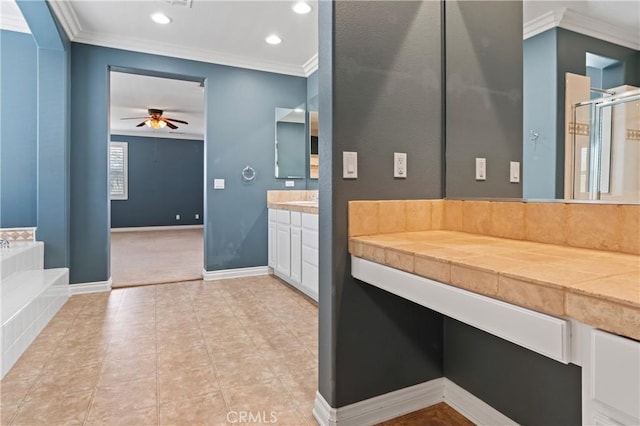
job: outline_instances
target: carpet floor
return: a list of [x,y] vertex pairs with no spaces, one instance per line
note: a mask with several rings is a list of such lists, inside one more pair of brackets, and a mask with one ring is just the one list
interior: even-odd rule
[[195,280],[202,279],[203,263],[203,229],[198,229],[128,232],[112,232],[111,237],[111,274],[114,288],[172,282]]

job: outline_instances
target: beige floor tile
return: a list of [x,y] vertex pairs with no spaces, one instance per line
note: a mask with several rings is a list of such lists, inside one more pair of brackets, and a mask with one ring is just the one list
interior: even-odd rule
[[124,381],[140,379],[144,378],[155,377],[157,373],[157,365],[156,354],[144,355],[137,355],[126,358],[113,358],[108,355],[103,365],[102,376],[101,381],[104,383],[108,382],[112,383],[120,381]]
[[13,419],[19,408],[19,405],[8,405],[4,406],[0,406],[0,425],[9,425],[12,419]]
[[91,366],[78,368],[67,370],[59,370],[49,371],[39,377],[29,397],[37,397],[42,400],[46,399],[49,394],[60,394],[65,395],[79,393],[93,390],[98,381],[100,373],[100,365],[93,365]]
[[295,408],[292,398],[280,380],[274,378],[270,380],[262,382],[257,382],[240,386],[223,387],[223,392],[226,397],[231,410],[242,411],[266,411],[268,412]]
[[92,395],[92,391],[85,391],[79,393],[67,395],[60,393],[56,393],[39,396],[29,397],[21,406],[11,425],[14,425],[80,425],[84,422]]
[[121,413],[152,407],[156,407],[157,402],[156,377],[104,385],[100,381],[96,389],[94,399],[89,414],[90,418],[99,419],[116,416]]
[[135,354],[136,356],[149,355],[154,355],[157,351],[157,341],[155,335],[145,335],[147,336],[128,339],[111,341],[108,347],[108,356],[113,359],[122,358],[128,358]]
[[209,366],[197,369],[179,369],[175,370],[170,374],[158,376],[158,395],[160,404],[164,404],[178,401],[191,399],[213,393],[219,390],[218,382],[212,367]]
[[212,363],[207,348],[203,345],[199,345],[188,348],[178,349],[171,351],[158,352],[158,374],[163,375],[169,374],[177,369],[199,369],[205,367],[210,367]]
[[38,377],[32,377],[17,379],[10,379],[6,377],[0,382],[0,406],[5,406],[20,404],[25,398],[36,382]]
[[214,359],[214,365],[222,387],[226,388],[234,386],[249,385],[261,382],[269,381],[275,377],[274,373],[270,368],[268,362],[261,357],[254,354],[253,356],[239,359],[231,359],[219,362]]
[[281,381],[287,389],[296,404],[305,407],[312,406],[318,387],[318,378],[316,369],[310,369],[308,370],[299,370],[292,374],[283,375],[279,377]]
[[227,418],[228,412],[223,396],[219,391],[214,393],[193,399],[165,404],[160,404],[160,424],[164,426],[201,425],[219,425],[227,423]]
[[125,426],[154,426],[158,425],[158,411],[156,406],[151,406],[149,407],[132,410],[124,411],[114,414],[106,414],[99,417],[96,412],[92,412],[84,425]]

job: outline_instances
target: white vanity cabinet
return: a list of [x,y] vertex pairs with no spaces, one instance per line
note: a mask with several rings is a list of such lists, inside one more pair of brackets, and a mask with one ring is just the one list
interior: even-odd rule
[[268,255],[269,265],[275,275],[289,283],[313,299],[318,301],[318,215],[294,211],[275,209],[269,209]]
[[583,424],[606,425],[640,425],[640,342],[599,330],[587,328],[586,337],[583,347]]

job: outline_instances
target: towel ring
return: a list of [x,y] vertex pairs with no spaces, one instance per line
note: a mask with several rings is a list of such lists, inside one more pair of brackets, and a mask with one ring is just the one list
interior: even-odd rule
[[244,181],[249,182],[255,179],[256,175],[255,171],[252,167],[247,165],[242,171],[242,177]]

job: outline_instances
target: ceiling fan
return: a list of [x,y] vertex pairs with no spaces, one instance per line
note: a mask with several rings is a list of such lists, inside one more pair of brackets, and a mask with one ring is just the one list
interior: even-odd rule
[[181,123],[187,125],[189,125],[187,121],[165,117],[163,117],[163,110],[159,109],[148,109],[149,117],[134,117],[124,118],[121,120],[135,119],[139,119],[143,118],[146,119],[135,127],[141,127],[145,125],[157,129],[168,127],[171,129],[176,129],[179,127],[171,122]]

